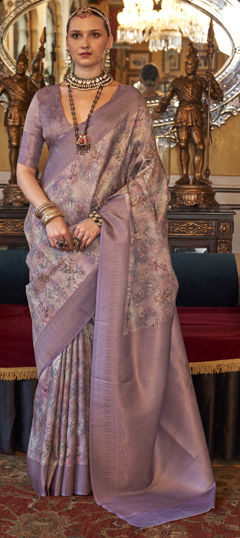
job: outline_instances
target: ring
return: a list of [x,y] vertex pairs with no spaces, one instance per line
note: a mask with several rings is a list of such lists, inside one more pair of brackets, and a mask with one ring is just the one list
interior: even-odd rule
[[75,247],[79,247],[80,246],[82,241],[80,241],[82,240],[76,237],[73,238],[73,243]]
[[67,247],[68,245],[68,244],[65,238],[61,238],[63,239],[58,239],[56,242],[56,247],[60,249],[63,249]]

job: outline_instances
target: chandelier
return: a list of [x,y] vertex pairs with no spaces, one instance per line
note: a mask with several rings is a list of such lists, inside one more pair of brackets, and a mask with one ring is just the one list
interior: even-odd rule
[[209,22],[209,18],[201,12],[188,4],[185,4],[179,0],[139,0],[124,0],[124,8],[117,16],[119,25],[117,31],[117,43],[126,42],[131,44],[149,41],[149,50],[151,51],[174,49],[180,52],[182,44],[182,36],[189,37],[194,43],[206,43]]

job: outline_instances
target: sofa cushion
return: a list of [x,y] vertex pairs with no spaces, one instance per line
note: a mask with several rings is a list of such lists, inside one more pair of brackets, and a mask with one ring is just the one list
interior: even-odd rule
[[[240,308],[193,308],[179,307],[178,311],[183,335],[188,357],[190,363],[202,363],[210,361],[229,361],[238,359],[240,368]],[[32,329],[30,313],[27,306],[23,305],[1,305],[0,312],[0,368],[8,368],[31,367],[35,367],[34,353],[32,341]],[[229,365],[227,371],[229,371]]]
[[30,313],[28,307],[24,305],[18,305],[2,304],[0,307],[0,369],[5,368],[34,367],[35,365],[34,353],[32,339],[32,327]]
[[179,307],[178,310],[181,327],[189,362],[191,363],[191,369],[192,373],[209,373],[229,371],[240,371],[240,307],[224,308],[219,307],[205,308],[195,308]]

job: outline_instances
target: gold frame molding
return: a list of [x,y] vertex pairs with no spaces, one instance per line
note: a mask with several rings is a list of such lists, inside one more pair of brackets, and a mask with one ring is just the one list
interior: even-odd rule
[[11,73],[15,72],[16,63],[13,59],[8,52],[7,47],[6,40],[7,32],[10,26],[15,23],[18,18],[29,11],[34,7],[34,8],[41,4],[46,3],[47,0],[26,0],[20,1],[16,0],[15,7],[7,12],[7,6],[4,5],[3,8],[6,13],[2,14],[3,20],[0,26],[0,59],[4,65],[8,68]]

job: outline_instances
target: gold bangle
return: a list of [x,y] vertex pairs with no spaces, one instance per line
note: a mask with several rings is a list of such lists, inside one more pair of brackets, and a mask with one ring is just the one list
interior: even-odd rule
[[61,212],[57,206],[52,202],[51,201],[47,201],[37,206],[34,213],[37,218],[41,219],[42,224],[45,226],[47,225],[49,221],[56,217],[60,216],[62,217],[63,216]]
[[52,202],[48,201],[49,202],[46,202],[37,206],[34,212],[34,213],[37,218],[41,218],[41,217],[45,210],[51,207],[51,208],[56,207]]
[[46,227],[49,221],[56,217],[62,217],[61,211],[57,210],[53,212],[49,212],[49,213],[44,215],[41,219],[42,224]]

